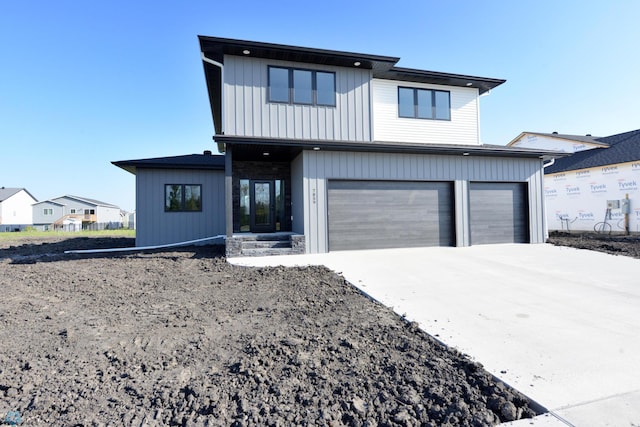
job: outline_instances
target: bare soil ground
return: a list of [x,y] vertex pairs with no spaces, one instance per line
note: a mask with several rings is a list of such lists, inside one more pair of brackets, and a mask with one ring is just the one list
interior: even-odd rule
[[64,255],[64,249],[133,246],[133,238],[57,238],[0,245],[0,425],[7,414],[20,416],[25,426],[96,426],[145,425],[204,426],[293,425],[356,426],[486,426],[535,415],[532,403],[523,395],[496,380],[477,363],[442,344],[377,302],[370,300],[340,276],[324,268],[245,268],[227,264],[218,247],[191,247],[159,251],[89,255]]
[[613,235],[589,233],[578,234],[578,233],[555,232],[551,234],[547,242],[559,246],[567,246],[582,249],[592,250],[617,255],[622,255],[640,259],[640,236],[636,235],[627,236],[623,235]]

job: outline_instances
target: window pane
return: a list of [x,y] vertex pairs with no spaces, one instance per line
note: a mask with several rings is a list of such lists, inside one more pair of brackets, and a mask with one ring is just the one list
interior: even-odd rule
[[185,203],[184,210],[193,211],[201,211],[201,185],[185,185]]
[[271,183],[267,182],[256,182],[254,185],[254,198],[255,196],[254,205],[255,209],[254,218],[256,225],[267,225],[271,224],[271,209],[270,211],[271,203]]
[[421,118],[429,118],[427,119],[433,118],[432,99],[432,91],[428,90],[417,90],[418,104],[418,117]]
[[240,232],[246,232],[250,231],[250,188],[249,190],[250,181],[246,179],[241,179],[240,182]]
[[400,117],[415,117],[414,98],[414,90],[405,88],[399,88],[398,94],[399,114]]
[[335,74],[331,73],[321,72],[316,72],[316,85],[317,99],[316,101],[318,105],[324,105],[335,106]]
[[269,67],[269,101],[276,102],[289,102],[289,70],[284,68]]
[[298,103],[311,104],[313,100],[312,85],[312,71],[297,70],[293,70],[293,102]]
[[182,196],[182,185],[165,185],[165,210],[170,211],[174,211],[181,210]]
[[449,92],[441,91],[436,91],[435,94],[435,119],[450,120],[450,96]]

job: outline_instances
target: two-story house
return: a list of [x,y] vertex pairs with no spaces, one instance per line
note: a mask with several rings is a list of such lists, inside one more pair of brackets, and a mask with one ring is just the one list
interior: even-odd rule
[[122,217],[120,208],[111,204],[88,198],[70,195],[66,195],[33,204],[33,221],[34,227],[40,230],[47,230],[60,229],[72,231],[78,231],[82,229],[116,229],[122,227]]
[[542,161],[554,155],[547,151],[481,144],[479,128],[479,97],[502,84],[505,80],[395,67],[400,58],[200,36],[201,53],[215,129],[214,139],[222,156],[206,154],[113,162],[136,175],[138,227],[137,245],[161,244],[224,234],[230,256],[249,252],[244,240],[286,235],[297,249],[312,254],[339,250],[431,246],[467,246],[471,244],[544,241]]
[[19,231],[33,224],[32,211],[32,204],[37,202],[37,199],[30,194],[25,188],[12,188],[0,187],[0,232],[9,231]]

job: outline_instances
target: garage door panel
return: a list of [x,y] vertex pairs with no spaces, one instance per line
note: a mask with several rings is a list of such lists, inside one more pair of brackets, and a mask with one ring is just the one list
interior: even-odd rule
[[516,243],[529,243],[529,226],[526,184],[522,183],[470,183],[470,212],[471,244]]
[[430,246],[449,246],[453,244],[453,227],[452,186],[448,183],[370,181],[329,181],[328,197],[329,231],[330,250],[361,249]]

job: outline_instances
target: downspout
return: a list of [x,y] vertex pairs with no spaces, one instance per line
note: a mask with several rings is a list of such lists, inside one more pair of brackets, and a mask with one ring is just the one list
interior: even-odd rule
[[547,163],[543,164],[543,169],[544,169],[553,165],[554,164],[556,159],[554,158],[553,158]]
[[[226,237],[233,237],[233,182],[232,175],[232,152],[231,147],[226,147],[222,144],[218,143],[218,151],[225,154],[225,231]],[[222,63],[216,61],[206,57],[203,51],[201,53],[201,58],[203,62],[210,64],[219,68],[220,72],[221,110],[220,117],[221,115],[220,132],[224,135],[225,114],[224,101],[224,67]]]
[[205,56],[204,52],[201,52],[201,57],[202,61],[219,68],[221,73],[221,115],[221,121],[220,126],[221,132],[224,136],[225,111],[224,104],[225,97],[224,96],[224,68],[223,64],[209,58]]

